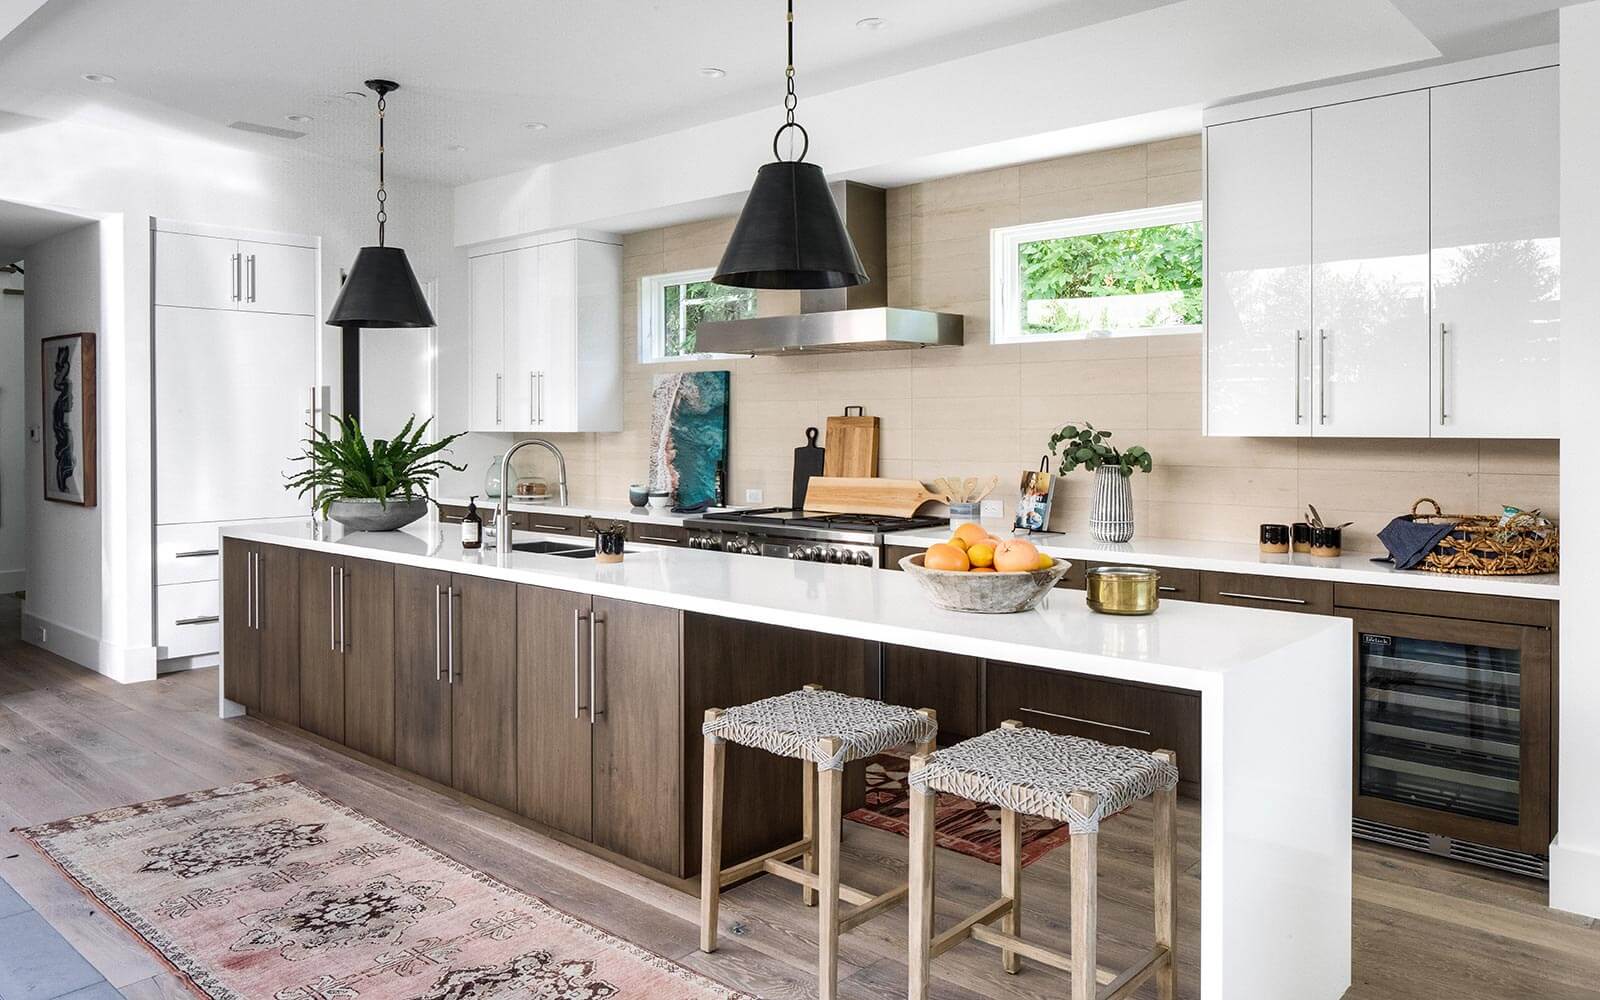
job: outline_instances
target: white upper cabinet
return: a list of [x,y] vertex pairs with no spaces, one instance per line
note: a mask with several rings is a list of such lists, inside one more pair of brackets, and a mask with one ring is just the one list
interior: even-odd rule
[[621,430],[620,308],[621,252],[617,245],[586,239],[564,240],[471,258],[470,430],[573,432]]
[[1428,94],[1424,90],[1314,109],[1312,113],[1312,297],[1314,338],[1312,390],[1313,435],[1356,437],[1428,437],[1429,338],[1428,331]]
[[185,232],[157,231],[155,259],[155,305],[277,313],[310,316],[317,312],[317,254],[313,246],[251,241]]
[[1557,370],[1559,350],[1559,158],[1557,69],[1543,69],[1435,88],[1431,91],[1432,225],[1432,332],[1435,375],[1431,417],[1433,436],[1534,438],[1559,436]]
[[1312,433],[1310,387],[1311,265],[1311,114],[1299,112],[1211,127],[1207,132],[1206,307],[1206,432],[1215,436],[1304,436]]

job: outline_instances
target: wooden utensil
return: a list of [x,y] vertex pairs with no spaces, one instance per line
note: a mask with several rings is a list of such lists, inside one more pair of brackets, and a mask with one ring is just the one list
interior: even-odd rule
[[879,417],[864,415],[860,406],[847,406],[843,416],[828,416],[826,425],[824,476],[831,477],[871,478],[878,475]]
[[944,499],[942,495],[931,492],[919,481],[878,478],[846,477],[815,477],[810,482],[805,504],[806,509],[824,512],[876,514],[902,516],[912,516],[926,502]]
[[997,475],[992,475],[987,483],[975,496],[971,498],[971,502],[980,502],[988,497],[998,485],[999,479]]
[[817,427],[807,427],[806,432],[807,444],[794,449],[794,458],[791,507],[802,508],[806,497],[808,483],[812,477],[824,475],[825,460],[824,449],[817,446],[819,432]]

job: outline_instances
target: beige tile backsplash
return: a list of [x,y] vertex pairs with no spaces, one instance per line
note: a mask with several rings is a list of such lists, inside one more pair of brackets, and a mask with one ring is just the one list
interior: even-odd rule
[[[576,500],[620,503],[630,482],[642,481],[646,464],[651,377],[667,370],[728,367],[732,372],[730,498],[742,504],[747,489],[760,489],[769,505],[788,503],[793,449],[804,442],[804,430],[853,403],[881,418],[881,474],[893,477],[998,476],[1009,517],[1021,470],[1036,466],[1051,432],[1066,422],[1091,420],[1124,446],[1142,443],[1155,455],[1156,470],[1133,480],[1138,533],[1147,536],[1251,542],[1261,521],[1295,521],[1309,501],[1331,519],[1356,521],[1346,547],[1379,551],[1374,532],[1420,497],[1433,496],[1449,511],[1494,511],[1507,502],[1557,512],[1558,466],[1556,442],[1416,440],[1316,440],[1207,438],[1200,435],[1201,347],[1198,335],[1016,345],[989,344],[988,240],[991,227],[1200,199],[1200,139],[1188,137],[924,182],[889,191],[889,294],[892,305],[962,312],[966,318],[966,346],[951,349],[743,360],[724,363],[647,365],[637,362],[637,282],[645,275],[716,264],[732,227],[730,218],[629,234],[624,243],[622,306],[626,430],[617,434],[561,436]],[[1090,475],[1068,475],[1057,492],[1055,527],[1085,534]],[[798,299],[790,293],[761,293],[763,314],[794,312]]]

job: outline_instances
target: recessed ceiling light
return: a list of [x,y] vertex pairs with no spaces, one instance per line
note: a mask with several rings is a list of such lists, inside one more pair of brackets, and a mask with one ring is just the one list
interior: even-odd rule
[[117,82],[117,78],[111,75],[98,73],[87,73],[82,75],[82,79],[89,82],[100,84],[112,84]]
[[888,22],[883,18],[879,17],[867,17],[858,20],[854,25],[859,29],[869,31],[874,31],[882,29],[886,27]]
[[454,153],[458,153],[465,152],[468,148],[464,145],[460,144],[452,144],[447,147],[447,150]]
[[312,116],[301,114],[289,114],[285,116],[285,120],[294,123],[305,123],[313,121]]
[[726,76],[726,70],[716,67],[701,67],[698,72],[701,76],[710,79],[720,79]]
[[547,123],[536,121],[530,121],[523,123],[522,127],[530,131],[542,131],[548,128]]

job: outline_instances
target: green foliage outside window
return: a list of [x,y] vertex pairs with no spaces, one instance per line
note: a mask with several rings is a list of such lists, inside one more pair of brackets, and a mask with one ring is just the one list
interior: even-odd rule
[[696,331],[700,322],[741,319],[754,316],[756,309],[756,292],[752,289],[721,286],[707,280],[665,286],[663,297],[663,354],[667,357],[695,354]]
[[[1199,221],[1036,241],[1019,246],[1022,283],[1023,333],[1055,333],[1102,329],[1199,325],[1202,320],[1202,229]],[[1151,296],[1128,307],[1117,308],[1116,297]],[[1084,299],[1106,299],[1106,303],[1087,303]]]

